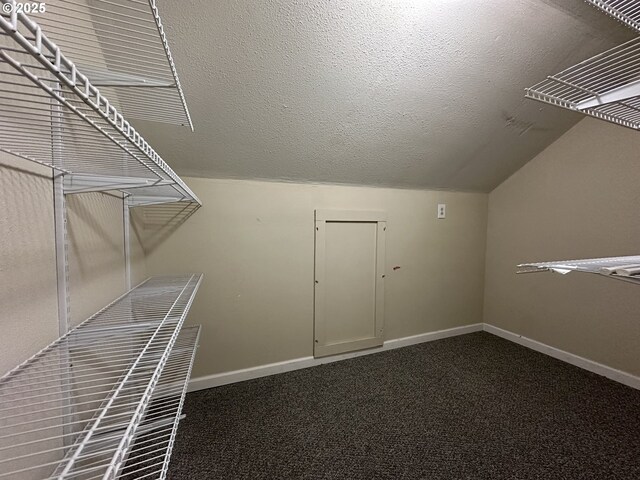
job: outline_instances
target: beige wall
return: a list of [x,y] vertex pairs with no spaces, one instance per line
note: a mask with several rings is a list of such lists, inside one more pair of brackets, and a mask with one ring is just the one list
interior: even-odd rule
[[0,375],[14,367],[53,340],[58,336],[57,301],[54,238],[52,183],[48,169],[29,163],[13,159],[0,153],[0,304],[2,308],[0,315]]
[[[0,160],[0,303],[2,310],[0,317],[0,376],[57,338],[58,330],[52,185],[50,170],[31,163],[3,155]],[[70,279],[71,322],[77,324],[125,291],[122,200],[109,194],[92,193],[67,196]],[[135,286],[146,275],[145,259],[138,238],[132,227],[132,282]]]
[[[186,179],[205,205],[162,243],[146,253],[149,274],[184,272],[204,272],[205,278],[188,320],[204,325],[194,375],[201,376],[312,355],[313,327],[314,208],[379,209],[388,211],[385,299],[385,336],[390,339],[480,322],[482,313],[487,194],[478,194],[355,187],[202,179]],[[436,220],[436,203],[447,203],[447,220]]]
[[515,275],[515,265],[523,262],[638,254],[640,249],[640,191],[638,187],[640,138],[636,132],[587,117],[490,194],[488,226],[484,321],[547,344],[636,375],[640,374],[640,320],[640,287],[596,276],[572,273],[566,276],[548,273]]
[[125,285],[123,233],[123,204],[121,198],[101,193],[86,193],[82,194],[67,196],[67,228],[69,243],[70,277],[70,295],[72,300],[70,304],[70,322],[74,327],[125,291]]

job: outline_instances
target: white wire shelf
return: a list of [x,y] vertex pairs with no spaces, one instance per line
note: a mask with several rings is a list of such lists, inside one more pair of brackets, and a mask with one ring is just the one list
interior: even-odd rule
[[640,6],[637,0],[584,0],[588,3],[592,5],[638,32],[640,34]]
[[526,89],[526,97],[586,114],[604,120],[638,130],[640,125],[640,36],[621,45],[595,56],[546,79],[530,88]]
[[180,333],[156,387],[150,401],[146,416],[139,428],[137,436],[122,470],[120,478],[125,479],[161,479],[165,478],[182,410],[200,333],[200,326],[182,328]]
[[46,31],[49,38],[58,45],[105,95],[119,105],[121,111],[129,118],[148,120],[186,126],[193,130],[193,126],[155,0],[47,0],[45,12],[25,12]]
[[[0,116],[0,150],[5,152],[52,168],[64,177],[65,194],[90,191],[120,190],[135,198],[138,188],[147,188],[146,197],[156,195],[167,201],[192,202],[200,206],[199,199],[118,111],[114,105],[62,51],[47,35],[41,26],[23,14],[18,14],[14,11],[8,16],[4,14],[0,16],[0,86],[0,100],[4,104]],[[14,0],[0,0],[3,5],[15,5]],[[163,186],[164,190],[148,189],[151,186]],[[155,108],[151,103],[148,108]]]
[[182,325],[201,281],[201,275],[153,277],[130,291],[0,379],[0,478],[66,478],[83,479],[98,478],[113,479],[125,474],[137,478],[163,478],[176,430],[198,331],[186,330],[180,335]]
[[549,271],[565,274],[575,271],[580,272],[602,275],[609,278],[640,284],[640,255],[636,256],[629,256],[572,260],[532,263],[525,263],[517,266],[517,273],[531,273]]

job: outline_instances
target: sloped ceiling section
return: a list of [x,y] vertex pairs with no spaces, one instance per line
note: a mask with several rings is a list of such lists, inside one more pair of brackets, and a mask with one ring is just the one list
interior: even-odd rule
[[523,99],[524,88],[574,63],[630,38],[632,33],[580,0],[267,0],[257,1],[162,0],[158,2],[195,124],[195,134],[184,128],[145,123],[138,127],[180,174],[206,177],[266,179],[407,187],[490,191],[581,119],[581,115]]

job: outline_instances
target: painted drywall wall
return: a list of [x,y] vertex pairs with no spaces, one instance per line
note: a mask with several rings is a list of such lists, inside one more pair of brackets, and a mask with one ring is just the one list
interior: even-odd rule
[[[385,339],[391,339],[480,322],[482,314],[487,195],[468,193],[224,180],[191,178],[186,180],[205,205],[160,244],[146,252],[149,274],[204,272],[205,278],[189,315],[189,323],[203,325],[194,377],[256,366],[313,355],[314,208],[386,210],[388,214],[386,242]],[[447,203],[447,219],[436,220],[437,203]]]
[[85,193],[67,197],[67,227],[69,244],[70,276],[70,322],[74,327],[125,291],[123,232],[123,206],[121,198],[101,193]]
[[637,286],[596,276],[574,273],[566,275],[540,273],[515,276],[515,264],[526,262],[638,254],[640,235],[639,199],[638,180],[640,173],[637,156],[640,146],[640,137],[634,131],[593,119],[583,120],[490,194],[487,246],[484,321],[488,323],[569,352],[636,375],[640,374],[640,324],[637,313],[640,309],[640,291]]
[[2,308],[0,315],[0,375],[14,367],[53,340],[58,336],[57,298],[55,262],[52,183],[50,170],[31,163],[15,160],[5,154],[0,154],[0,302]]
[[[0,316],[0,375],[14,367],[58,337],[57,296],[55,260],[53,206],[53,185],[49,169],[2,154],[0,162],[0,303],[3,307]],[[92,193],[67,197],[70,282],[71,323],[76,325],[125,291],[122,199],[110,194]],[[139,283],[146,275],[144,255],[139,238],[131,228],[132,284]]]

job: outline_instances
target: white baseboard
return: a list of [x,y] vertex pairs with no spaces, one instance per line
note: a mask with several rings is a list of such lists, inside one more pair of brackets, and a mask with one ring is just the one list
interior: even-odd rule
[[328,357],[316,358],[309,356],[276,363],[200,377],[192,378],[189,383],[188,391],[190,392],[229,384],[334,362],[381,352],[393,349],[470,333],[480,331],[485,331],[505,339],[618,382],[633,388],[640,390],[640,377],[631,374],[599,363],[559,349],[486,323],[459,327],[385,341],[382,347],[341,354]]
[[475,332],[483,331],[483,324],[480,323],[443,330],[385,341],[382,347],[341,354],[328,357],[316,358],[310,356],[249,368],[194,378],[190,379],[188,390],[190,392],[272,375],[315,366],[376,353],[407,346]]
[[559,349],[520,335],[485,323],[484,326],[484,331],[529,348],[536,351],[605,377],[633,388],[640,390],[640,378],[631,374],[599,363]]

